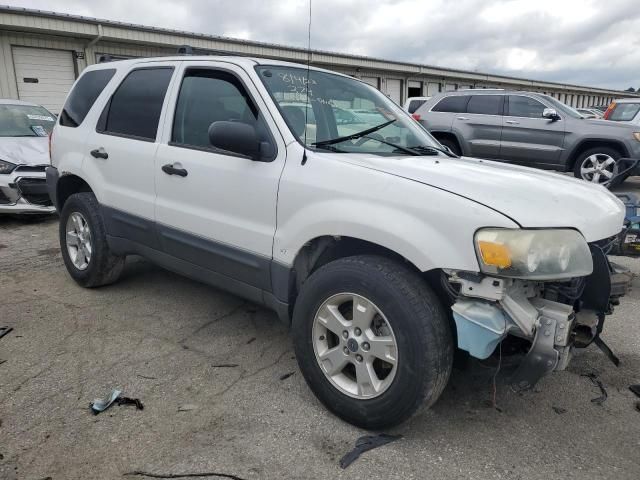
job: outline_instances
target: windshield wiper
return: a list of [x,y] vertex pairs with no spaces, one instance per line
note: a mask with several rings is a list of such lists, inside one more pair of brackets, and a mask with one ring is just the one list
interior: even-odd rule
[[398,150],[402,151],[410,155],[417,156],[421,155],[416,150],[396,144],[380,138],[373,137],[367,136],[366,135],[361,138],[365,138],[380,142],[389,146],[393,147]]
[[392,120],[376,126],[370,128],[350,135],[339,137],[333,139],[316,142],[312,143],[312,146],[316,146],[331,145],[349,140],[352,140],[363,137],[369,134],[377,131],[395,122],[398,119],[392,119]]
[[[432,146],[428,146],[420,145],[421,146],[407,147],[413,150],[421,152],[426,152],[424,153],[429,155],[433,154],[437,154],[437,152],[440,152],[445,154],[450,157],[454,158],[458,158],[460,157],[447,150]],[[427,152],[434,152],[432,153],[425,153]]]

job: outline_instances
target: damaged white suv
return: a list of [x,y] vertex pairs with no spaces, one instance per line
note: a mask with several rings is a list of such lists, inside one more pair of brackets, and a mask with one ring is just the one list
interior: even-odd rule
[[425,404],[434,404],[448,381],[456,347],[480,359],[490,356],[500,342],[515,336],[530,348],[512,382],[521,388],[531,387],[543,374],[566,367],[574,347],[590,345],[602,329],[604,318],[628,288],[628,277],[615,271],[606,256],[611,240],[623,227],[624,206],[603,187],[559,175],[506,164],[454,156],[382,93],[357,79],[323,70],[263,59],[185,56],[121,61],[89,67],[76,82],[52,135],[52,166],[47,169],[48,192],[60,213],[60,245],[68,272],[83,287],[97,287],[117,280],[127,254],[138,254],[166,268],[232,292],[273,309],[292,328],[297,360],[310,387],[329,410],[355,425],[375,429],[400,423]]

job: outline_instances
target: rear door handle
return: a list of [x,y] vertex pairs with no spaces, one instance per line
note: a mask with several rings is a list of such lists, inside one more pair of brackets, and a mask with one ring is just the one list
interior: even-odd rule
[[464,117],[461,116],[456,118],[458,120],[469,120],[469,118],[468,117]]
[[186,177],[188,175],[188,171],[186,169],[182,168],[177,168],[172,164],[166,164],[161,167],[163,171],[167,174],[172,175],[177,175],[182,177]]
[[510,120],[506,120],[505,123],[514,125],[518,125],[519,123],[518,121]]
[[103,146],[93,150],[89,153],[95,158],[109,159],[108,158],[108,153],[104,150]]

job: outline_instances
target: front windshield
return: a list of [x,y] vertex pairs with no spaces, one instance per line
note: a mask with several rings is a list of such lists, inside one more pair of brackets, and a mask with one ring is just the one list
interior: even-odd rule
[[52,130],[55,123],[55,116],[42,107],[16,104],[0,104],[0,137],[32,137],[47,136]]
[[549,102],[553,104],[556,109],[560,113],[564,113],[574,118],[584,118],[584,116],[574,108],[567,105],[552,97],[547,95],[542,96]]
[[312,149],[321,149],[339,153],[362,153],[380,155],[420,155],[437,154],[442,147],[426,130],[378,90],[356,79],[329,73],[284,66],[257,66],[258,74],[281,112],[292,132],[301,143]]

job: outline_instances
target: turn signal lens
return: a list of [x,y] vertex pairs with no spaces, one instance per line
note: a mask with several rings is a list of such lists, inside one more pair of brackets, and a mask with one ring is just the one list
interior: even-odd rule
[[482,259],[485,264],[497,267],[502,269],[510,267],[512,264],[510,251],[505,245],[486,241],[478,241],[478,246]]
[[640,141],[640,132],[634,132],[633,134],[634,138],[638,141]]

